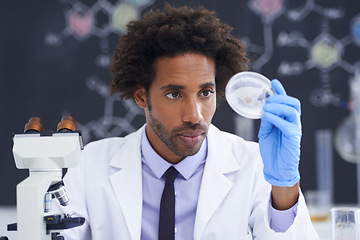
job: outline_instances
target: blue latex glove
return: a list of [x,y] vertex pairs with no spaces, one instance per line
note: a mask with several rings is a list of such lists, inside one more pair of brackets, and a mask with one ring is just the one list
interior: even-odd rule
[[275,186],[286,187],[290,187],[295,185],[300,180],[300,176],[298,168],[300,157],[300,144],[302,132],[301,127],[300,116],[301,112],[300,107],[300,101],[297,99],[286,95],[285,90],[279,81],[275,79],[271,83],[273,88],[277,95],[271,96],[268,99],[263,109],[264,110],[258,135],[259,139],[260,152],[264,163],[264,173],[266,181]]

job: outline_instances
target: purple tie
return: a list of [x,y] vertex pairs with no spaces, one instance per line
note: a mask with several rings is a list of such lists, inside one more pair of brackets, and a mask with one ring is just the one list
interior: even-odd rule
[[177,175],[178,175],[178,171],[174,167],[170,167],[165,173],[165,186],[162,195],[160,206],[159,229],[159,240],[175,240],[175,235],[174,231],[175,227],[175,200],[174,181]]

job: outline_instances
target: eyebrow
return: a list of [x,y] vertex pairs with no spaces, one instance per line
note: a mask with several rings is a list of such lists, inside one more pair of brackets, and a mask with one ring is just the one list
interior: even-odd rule
[[177,89],[185,89],[185,87],[181,85],[169,84],[167,85],[166,85],[160,88],[161,90],[166,89],[172,88]]
[[[185,89],[185,86],[173,84],[169,84],[160,88],[161,90],[166,89],[172,88],[175,89],[183,89],[181,90]],[[201,88],[205,88],[210,86],[214,86],[216,85],[212,82],[208,82],[208,83],[201,84],[200,87]]]
[[200,84],[200,88],[204,88],[212,86],[214,86],[216,85],[212,82],[207,82],[209,83],[205,83],[201,85]]

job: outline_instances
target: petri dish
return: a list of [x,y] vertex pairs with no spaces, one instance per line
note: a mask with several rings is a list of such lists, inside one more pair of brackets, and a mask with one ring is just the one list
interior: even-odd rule
[[275,94],[274,90],[271,87],[271,82],[268,78],[258,73],[249,71],[245,71],[236,74],[232,76],[227,84],[225,91],[225,96],[228,103],[233,110],[238,114],[244,117],[252,119],[257,119],[261,118],[263,111],[263,107],[267,100],[267,98]]

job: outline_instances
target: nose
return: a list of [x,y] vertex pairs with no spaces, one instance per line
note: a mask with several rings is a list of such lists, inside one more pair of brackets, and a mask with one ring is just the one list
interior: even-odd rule
[[187,101],[185,101],[183,107],[182,105],[183,118],[183,122],[188,122],[194,124],[198,123],[203,119],[202,112],[202,106],[197,100],[197,99],[192,98]]

